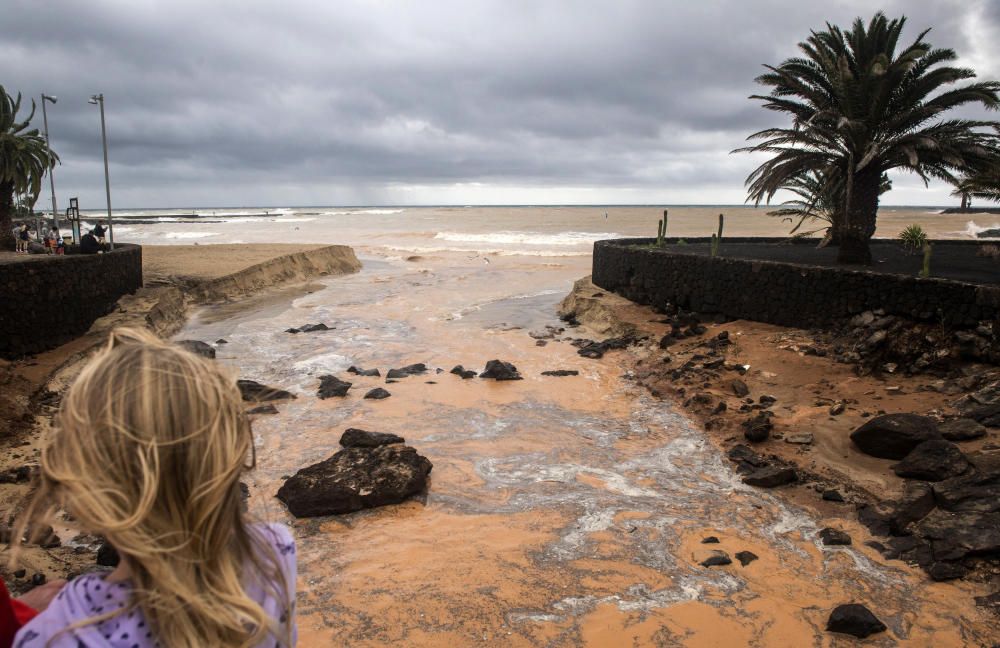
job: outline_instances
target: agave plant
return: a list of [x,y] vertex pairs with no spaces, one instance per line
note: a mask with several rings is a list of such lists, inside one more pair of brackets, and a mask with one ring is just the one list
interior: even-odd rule
[[946,89],[946,87],[975,77],[973,70],[943,65],[958,58],[952,49],[936,49],[924,40],[929,30],[921,32],[909,46],[899,47],[906,18],[890,20],[879,11],[866,26],[859,17],[848,31],[829,24],[799,45],[803,56],[786,60],[778,66],[765,66],[770,71],[756,80],[771,89],[770,95],[753,95],[768,109],[791,115],[792,125],[759,131],[748,138],[756,143],[738,151],[772,154],[747,179],[749,198],[757,204],[768,201],[793,179],[807,173],[833,174],[843,178],[843,217],[837,224],[838,260],[843,263],[872,263],[868,242],[874,232],[883,175],[891,169],[905,169],[928,181],[934,178],[948,180],[965,169],[985,168],[1000,157],[1000,122],[943,117],[948,110],[975,103],[990,109],[1000,108],[1000,83],[988,80]]
[[33,100],[30,114],[21,122],[18,117],[21,106],[21,94],[14,100],[0,84],[0,248],[13,248],[12,220],[15,194],[23,194],[28,202],[33,205],[38,196],[44,175],[59,160],[56,154],[49,154],[44,139],[37,129],[28,129],[35,112],[35,105]]
[[918,224],[913,224],[908,226],[900,233],[898,237],[900,241],[907,250],[911,252],[915,252],[923,249],[925,245],[929,242],[929,237],[923,228]]

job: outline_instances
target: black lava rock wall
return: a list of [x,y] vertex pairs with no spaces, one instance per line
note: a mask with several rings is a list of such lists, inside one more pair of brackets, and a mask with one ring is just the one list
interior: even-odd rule
[[23,260],[0,264],[0,283],[4,296],[0,303],[0,357],[10,359],[51,349],[86,332],[94,321],[110,312],[120,297],[142,287],[142,251],[139,245],[117,244],[113,252],[92,255],[70,254]]
[[[845,267],[822,267],[749,258],[715,257],[683,250],[683,246],[650,247],[654,239],[621,239],[595,242],[592,275],[593,284],[638,303],[661,307],[670,303],[695,312],[720,313],[728,317],[796,327],[822,326],[868,310],[882,309],[889,314],[925,321],[934,321],[954,327],[975,326],[979,321],[1000,319],[1000,284],[979,284],[935,278],[923,278]],[[754,243],[773,244],[782,239],[752,239]],[[704,244],[706,239],[686,239],[692,245]],[[751,239],[725,239],[747,245]],[[969,246],[968,254],[975,255],[975,250]]]

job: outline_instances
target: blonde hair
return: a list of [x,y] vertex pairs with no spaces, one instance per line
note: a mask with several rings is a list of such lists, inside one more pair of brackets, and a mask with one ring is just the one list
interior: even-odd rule
[[[63,399],[54,436],[41,453],[39,486],[21,521],[16,540],[42,509],[62,505],[87,531],[104,535],[130,569],[134,607],[139,607],[163,647],[253,646],[270,636],[290,646],[292,619],[282,629],[244,589],[248,577],[289,610],[289,590],[274,550],[249,527],[242,511],[239,478],[253,452],[252,436],[236,383],[210,361],[161,340],[144,330],[120,329],[112,333],[108,344],[84,369]],[[88,620],[96,623],[110,614]]]

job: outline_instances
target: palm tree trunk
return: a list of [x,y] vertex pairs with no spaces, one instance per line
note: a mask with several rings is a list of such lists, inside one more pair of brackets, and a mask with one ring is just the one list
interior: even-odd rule
[[4,182],[0,184],[0,250],[12,250],[16,247],[13,232],[12,216],[14,207],[13,202],[14,187],[12,182]]
[[838,264],[858,264],[871,265],[872,259],[869,242],[875,231],[881,180],[881,170],[871,166],[854,173],[847,194],[847,206],[845,217],[840,225],[838,238]]

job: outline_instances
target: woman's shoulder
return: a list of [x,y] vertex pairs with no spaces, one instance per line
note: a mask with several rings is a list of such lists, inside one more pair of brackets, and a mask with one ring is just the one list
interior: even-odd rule
[[267,544],[275,549],[279,556],[294,556],[296,549],[295,541],[290,530],[286,525],[278,523],[261,523],[252,525],[252,530],[258,534]]

